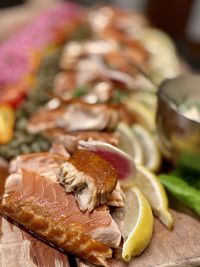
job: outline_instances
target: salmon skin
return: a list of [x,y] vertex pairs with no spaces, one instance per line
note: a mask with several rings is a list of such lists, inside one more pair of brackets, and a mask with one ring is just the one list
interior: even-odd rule
[[[81,212],[73,195],[66,193],[63,187],[49,179],[37,173],[22,169],[20,173],[17,174],[17,179],[21,179],[13,189],[11,186],[5,188],[1,209],[3,214],[8,216],[29,230],[34,232],[43,238],[66,251],[71,253],[85,260],[90,263],[103,266],[107,266],[106,259],[111,258],[112,256],[112,249],[105,243],[109,241],[103,242],[96,231],[103,232],[103,236],[105,240],[112,239],[112,236],[116,236],[117,241],[115,243],[116,248],[119,244],[121,239],[120,231],[119,233],[108,211],[105,206],[101,206],[92,212]],[[11,185],[12,178],[16,173],[8,176],[9,185]],[[92,237],[96,235],[96,239]],[[112,231],[113,227],[116,228]]]

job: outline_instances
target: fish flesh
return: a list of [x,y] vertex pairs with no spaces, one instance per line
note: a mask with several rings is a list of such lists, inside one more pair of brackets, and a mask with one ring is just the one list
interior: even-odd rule
[[57,128],[62,128],[68,131],[79,131],[94,130],[98,131],[106,129],[112,129],[116,126],[119,121],[119,116],[117,110],[111,106],[106,105],[102,104],[91,104],[85,103],[81,101],[71,101],[69,104],[62,105],[55,109],[42,108],[32,115],[27,125],[27,128],[30,133],[37,133],[49,129]]
[[74,192],[77,201],[81,210],[85,211],[86,210],[91,211],[100,204],[104,204],[107,200],[110,195],[116,187],[117,183],[117,173],[111,164],[103,158],[99,156],[95,153],[91,151],[82,149],[76,151],[68,160],[61,165],[58,177],[59,182],[65,187],[66,192]]
[[10,173],[14,173],[19,172],[23,169],[27,169],[26,170],[38,172],[40,175],[44,176],[53,181],[57,181],[57,174],[59,170],[60,165],[68,159],[68,157],[64,157],[63,155],[46,152],[43,152],[39,153],[34,153],[21,155],[17,156],[14,160],[11,161],[9,169]]
[[[92,212],[81,212],[73,195],[65,192],[64,188],[57,183],[37,173],[22,169],[20,173],[11,174],[6,181],[5,190],[1,207],[1,212],[14,220],[29,230],[34,232],[43,238],[66,251],[71,253],[85,260],[90,263],[103,266],[108,266],[105,259],[112,258],[112,253],[111,247],[119,247],[121,239],[121,233],[117,225],[111,216],[106,206],[100,206]],[[11,186],[14,179],[14,187]]]
[[65,130],[61,128],[53,128],[55,129],[50,129],[44,132],[44,135],[51,139],[54,143],[58,144],[62,144],[67,151],[68,153],[72,154],[77,150],[79,143],[80,140],[89,141],[95,140],[105,142],[115,146],[117,146],[119,142],[119,137],[118,133],[108,132],[102,132],[88,131],[68,132]]

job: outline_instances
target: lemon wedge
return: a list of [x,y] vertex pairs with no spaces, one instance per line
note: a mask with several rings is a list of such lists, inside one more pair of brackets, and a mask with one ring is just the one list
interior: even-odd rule
[[127,126],[124,122],[123,124],[122,122],[117,125],[117,129],[116,130],[119,134],[119,143],[118,148],[125,152],[135,160],[133,161],[137,164],[143,164],[144,158],[143,149],[138,140],[134,135],[129,126]]
[[131,97],[136,101],[141,103],[145,105],[147,108],[151,108],[150,109],[155,111],[157,106],[157,99],[156,94],[148,91],[142,90],[141,91],[137,91],[133,93]]
[[142,125],[150,131],[153,132],[155,131],[155,114],[156,110],[149,107],[140,101],[135,100],[134,97],[134,96],[130,97],[124,102],[125,105],[132,114],[134,118],[138,123]]
[[134,186],[124,191],[125,197],[125,205],[126,211],[124,219],[123,236],[125,241],[123,245],[122,252],[122,256],[123,260],[127,262],[130,261],[131,257],[140,255],[145,249],[148,245],[151,239],[153,230],[153,217],[150,205],[149,205],[148,201],[143,194],[138,188]]
[[173,219],[168,209],[168,200],[165,189],[154,173],[150,172],[148,169],[143,166],[137,165],[137,174],[135,178],[134,179],[134,185],[136,185],[143,193],[148,200],[154,213],[158,218],[167,228],[171,230],[173,227]]
[[148,169],[151,171],[155,172],[158,171],[161,165],[161,154],[158,148],[158,146],[153,136],[150,132],[140,125],[138,124],[134,124],[131,128],[134,134],[134,135],[140,144],[142,148],[144,155],[144,161],[143,165]]
[[145,27],[145,29],[140,32],[138,37],[141,42],[150,53],[150,57],[148,63],[149,74],[151,78],[155,84],[160,84],[164,79],[168,78],[172,78],[180,74],[181,70],[180,65],[174,44],[170,37],[165,33],[155,28]]

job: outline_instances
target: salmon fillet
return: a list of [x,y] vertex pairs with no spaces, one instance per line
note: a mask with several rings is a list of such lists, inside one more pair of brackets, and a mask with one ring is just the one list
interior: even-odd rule
[[64,156],[59,154],[44,152],[41,153],[34,153],[21,155],[17,156],[14,160],[11,161],[9,170],[11,174],[12,173],[18,172],[20,169],[24,169],[37,172],[43,176],[47,177],[53,181],[57,181],[57,175],[60,165],[68,159],[69,155]]
[[106,161],[106,160],[95,153],[88,150],[78,150],[65,162],[61,165],[60,170],[58,175],[58,179],[62,185],[64,185],[66,192],[74,192],[77,201],[81,210],[86,210],[91,211],[100,204],[106,203],[107,199],[108,199],[115,188],[117,183],[117,173],[113,167],[110,162]]
[[77,150],[79,143],[80,140],[89,141],[95,140],[105,142],[115,146],[117,146],[119,142],[119,137],[117,133],[109,132],[102,132],[88,131],[68,132],[65,130],[61,128],[53,128],[55,129],[50,129],[45,131],[43,134],[44,134],[49,138],[56,143],[62,144],[70,154],[74,153]]
[[27,126],[28,131],[32,133],[36,133],[50,129],[57,128],[62,128],[68,131],[76,131],[97,130],[112,129],[116,126],[119,121],[119,116],[117,111],[111,106],[106,105],[102,104],[88,104],[84,102],[80,101],[72,101],[60,106],[56,109],[52,109],[43,108],[39,110],[31,117]]
[[[121,240],[121,234],[116,224],[110,215],[106,207],[102,206],[92,212],[81,212],[73,195],[65,192],[64,188],[57,183],[34,172],[23,170],[19,173],[10,175],[7,180],[1,208],[2,213],[8,216],[30,230],[34,232],[43,238],[65,250],[85,260],[90,263],[103,266],[107,266],[106,259],[112,257],[112,250],[108,247],[118,247]],[[15,180],[21,180],[12,187],[11,182],[16,174]]]

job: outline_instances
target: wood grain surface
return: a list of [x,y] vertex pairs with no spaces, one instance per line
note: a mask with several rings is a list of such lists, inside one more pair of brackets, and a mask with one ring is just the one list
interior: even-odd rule
[[[155,220],[154,231],[152,240],[149,246],[140,257],[136,257],[128,264],[120,262],[113,262],[110,267],[170,267],[185,267],[200,266],[200,223],[195,219],[187,215],[173,211],[172,211],[175,221],[175,225],[174,230],[170,232],[156,219]],[[47,267],[69,267],[67,256],[61,253],[9,222],[0,216],[0,227],[1,231],[0,238],[0,267],[30,267],[34,266]]]
[[68,257],[60,252],[37,239],[30,234],[21,229],[17,226],[11,223],[4,218],[0,216],[0,230],[1,228],[0,237],[0,266],[3,267],[69,267]]
[[[150,244],[143,254],[140,256],[135,258],[128,264],[117,261],[110,262],[110,267],[187,267],[200,266],[200,222],[191,216],[172,210],[174,221],[174,229],[170,232],[156,219],[155,219],[153,236]],[[69,264],[67,256],[46,244],[7,220],[0,216],[0,267],[68,267]],[[0,164],[0,185],[1,193],[4,191],[2,190],[7,172],[5,165]],[[71,266],[76,267],[73,263]]]
[[174,211],[172,211],[173,216],[174,220],[174,227],[173,231],[169,231],[155,218],[153,237],[149,246],[141,256],[134,259],[132,261],[128,266],[131,267],[181,267],[200,266],[200,223],[195,219],[185,214]]

